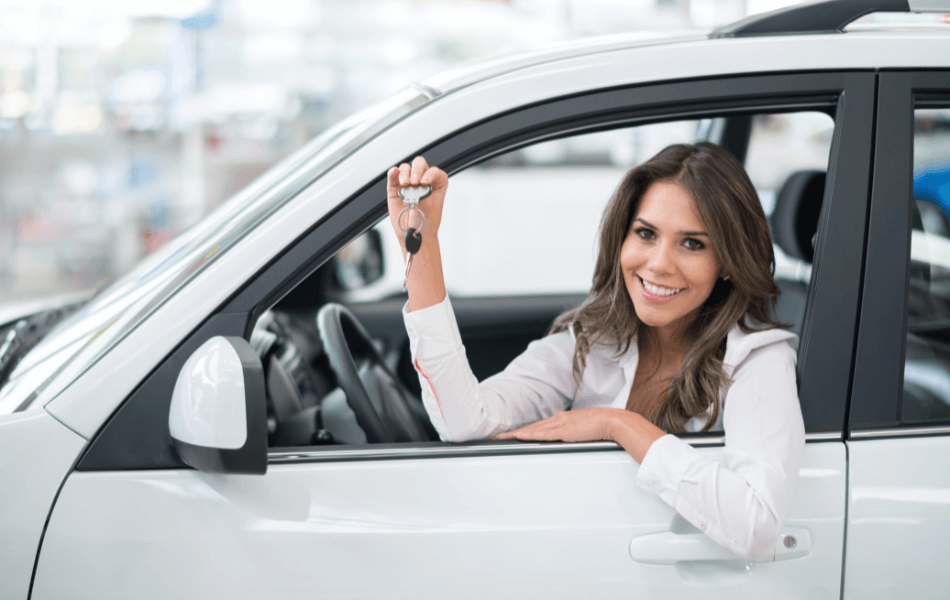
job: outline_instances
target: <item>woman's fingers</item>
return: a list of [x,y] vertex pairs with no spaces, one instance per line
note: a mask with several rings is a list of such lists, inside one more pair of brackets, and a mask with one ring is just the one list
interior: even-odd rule
[[607,423],[609,409],[587,409],[575,411],[563,411],[543,420],[503,434],[499,434],[495,439],[509,439],[543,441],[554,441],[559,440],[573,442],[603,440],[610,439]]
[[399,186],[401,187],[409,185],[410,179],[412,172],[411,166],[405,162],[399,165]]
[[420,185],[430,185],[435,191],[447,185],[448,177],[446,173],[441,169],[437,167],[430,167],[422,176],[420,180]]
[[410,180],[410,185],[416,186],[419,185],[423,176],[429,168],[425,158],[421,156],[414,157],[411,167],[412,169]]
[[539,440],[560,439],[559,434],[559,420],[558,415],[517,429],[497,435],[494,439],[534,439]]
[[424,157],[418,156],[413,159],[411,164],[404,162],[399,165],[396,169],[396,175],[397,179],[393,179],[391,170],[389,181],[390,184],[396,183],[398,187],[403,187],[411,185],[430,185],[434,186],[447,180],[447,176],[444,171],[436,167],[430,167]]
[[398,189],[400,185],[399,179],[401,170],[397,167],[392,167],[394,168],[390,169],[387,175],[387,185],[390,190]]

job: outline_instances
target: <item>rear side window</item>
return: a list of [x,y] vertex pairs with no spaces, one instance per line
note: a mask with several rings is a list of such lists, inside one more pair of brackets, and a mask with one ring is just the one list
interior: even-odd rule
[[900,410],[900,420],[904,425],[950,423],[950,109],[919,109],[915,111],[913,194],[911,201],[911,259],[909,272],[908,315],[903,393]]

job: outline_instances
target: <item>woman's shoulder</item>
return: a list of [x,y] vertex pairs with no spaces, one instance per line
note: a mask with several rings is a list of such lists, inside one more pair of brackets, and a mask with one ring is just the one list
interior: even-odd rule
[[771,364],[775,367],[789,363],[794,366],[797,356],[798,336],[786,329],[776,328],[745,332],[736,324],[727,336],[726,351],[723,360],[724,367],[730,375],[742,366],[752,363]]

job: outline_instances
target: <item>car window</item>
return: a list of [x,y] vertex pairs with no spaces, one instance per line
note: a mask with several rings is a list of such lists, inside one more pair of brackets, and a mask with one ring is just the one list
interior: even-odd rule
[[919,109],[915,111],[913,177],[913,194],[911,198],[911,257],[908,282],[908,313],[903,392],[899,417],[902,424],[950,423],[950,109]]
[[[798,329],[803,318],[813,252],[811,246],[822,201],[834,121],[824,112],[797,112],[675,121],[616,129],[549,140],[499,154],[452,175],[439,234],[446,285],[454,305],[470,366],[480,381],[500,371],[533,340],[543,336],[555,316],[589,291],[597,249],[598,226],[603,210],[626,171],[643,162],[670,144],[707,140],[721,143],[745,161],[775,231],[786,231],[786,238],[776,235],[777,276],[782,294],[776,317]],[[407,390],[417,397],[422,393],[411,359],[399,308],[404,300],[400,293],[405,270],[402,254],[388,218],[383,218],[371,231],[345,245],[331,264],[332,278],[322,280],[343,291],[343,300],[366,326]],[[347,408],[346,397],[334,384],[334,376],[320,368],[321,360],[316,354],[309,375],[300,368],[307,363],[291,357],[319,351],[322,343],[311,334],[311,340],[298,336],[290,350],[278,344],[267,360],[269,393],[274,401],[271,446],[293,446],[312,441],[316,413],[334,443],[361,444],[368,442]],[[272,320],[262,319],[257,330],[259,345],[267,342],[261,328],[277,333],[276,339],[288,339],[281,331],[303,330],[278,308]],[[288,309],[289,299],[299,295],[301,308],[329,295],[310,284],[317,278],[311,277],[305,294],[291,293],[281,304]],[[804,174],[808,180],[821,177],[819,186],[789,185]],[[274,382],[301,382],[279,391]],[[282,416],[280,398],[296,399],[285,403],[287,416]],[[368,390],[382,414],[384,403]],[[563,304],[546,304],[544,298],[550,297]],[[793,243],[805,239],[806,250]],[[815,219],[799,218],[807,212]],[[529,304],[516,304],[519,297]]]
[[705,131],[698,120],[647,125],[588,134],[543,142],[498,156],[453,176],[440,235],[447,291],[454,296],[522,295],[585,292],[590,286],[596,252],[596,238],[600,215],[625,172],[671,143],[692,143],[702,138]]
[[[602,211],[626,170],[648,159],[669,144],[708,140],[723,144],[726,118],[659,123],[574,136],[539,143],[500,155],[452,176],[440,233],[446,285],[452,297],[519,296],[546,294],[584,293],[589,289],[596,253],[597,230]],[[772,215],[779,192],[792,175],[808,171],[825,172],[835,123],[826,113],[810,111],[784,114],[762,114],[744,118],[749,120],[747,145],[729,149],[746,158],[746,168],[759,193],[766,215]],[[401,274],[393,274],[401,264],[401,252],[386,219],[376,226],[385,247],[387,288],[401,283]],[[808,281],[810,263],[787,251],[780,244],[776,246],[776,276],[781,278]],[[370,295],[357,293],[358,300],[371,299]],[[805,308],[802,300],[796,312]]]

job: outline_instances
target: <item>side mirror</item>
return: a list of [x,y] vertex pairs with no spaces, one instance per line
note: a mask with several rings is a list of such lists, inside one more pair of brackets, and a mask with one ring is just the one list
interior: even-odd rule
[[383,275],[383,265],[382,242],[379,231],[371,229],[354,239],[335,255],[332,268],[335,280],[340,289],[344,291],[351,291],[363,288],[381,279]]
[[169,428],[175,449],[185,463],[201,471],[219,473],[265,474],[267,465],[266,394],[262,364],[248,342],[242,338],[217,336],[207,341],[192,354],[181,369],[173,393],[169,416]]

